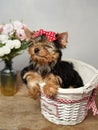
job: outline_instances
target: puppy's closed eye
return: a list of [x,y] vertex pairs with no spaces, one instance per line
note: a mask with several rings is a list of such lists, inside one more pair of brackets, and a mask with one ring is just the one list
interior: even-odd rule
[[45,45],[44,48],[46,50],[50,52],[54,51],[54,47],[49,45]]

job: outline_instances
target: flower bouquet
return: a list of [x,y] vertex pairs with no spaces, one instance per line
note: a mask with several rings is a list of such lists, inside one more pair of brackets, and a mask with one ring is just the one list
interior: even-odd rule
[[0,58],[5,61],[7,60],[11,60],[12,59],[16,56],[20,54],[22,50],[25,50],[28,46],[28,44],[27,44],[29,40],[31,34],[31,30],[30,32],[26,25],[19,21],[12,21],[12,22],[2,25],[0,25]]
[[[1,82],[0,83],[3,89],[0,89],[3,91],[4,95],[12,95],[11,91],[9,90],[14,88],[12,87],[16,85],[16,75],[14,70],[13,72],[12,62],[13,58],[21,54],[28,46],[29,41],[32,35],[32,33],[28,28],[26,25],[19,21],[12,21],[9,23],[5,24],[1,24],[0,27],[0,57],[3,62],[4,60],[5,66],[5,68],[0,72],[1,74],[0,73],[1,77],[0,75]],[[5,94],[5,90],[9,91]]]

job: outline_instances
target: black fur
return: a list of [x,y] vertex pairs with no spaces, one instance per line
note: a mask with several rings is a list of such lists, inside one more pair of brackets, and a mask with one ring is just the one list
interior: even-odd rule
[[77,88],[83,86],[83,82],[80,76],[77,71],[74,70],[73,64],[68,62],[63,61],[59,61],[61,62],[57,63],[52,71],[52,74],[53,72],[56,76],[57,75],[61,77],[62,81],[61,87],[64,88],[68,88],[70,86],[74,86],[72,87]]

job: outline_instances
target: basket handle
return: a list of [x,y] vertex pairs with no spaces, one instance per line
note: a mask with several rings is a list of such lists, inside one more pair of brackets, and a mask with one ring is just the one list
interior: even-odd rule
[[98,87],[98,73],[96,73],[96,74],[92,79],[89,84],[88,82],[85,86],[83,91],[85,92],[83,93],[87,93],[94,89]]

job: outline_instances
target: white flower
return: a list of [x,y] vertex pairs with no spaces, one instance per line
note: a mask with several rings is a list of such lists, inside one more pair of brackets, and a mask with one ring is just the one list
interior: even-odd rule
[[21,42],[20,41],[16,39],[17,40],[10,40],[6,41],[6,45],[5,46],[11,49],[15,48],[16,49],[20,48],[21,46]]
[[13,40],[7,40],[5,44],[5,46],[11,49],[12,49],[16,46],[13,44]]
[[8,35],[2,34],[0,36],[0,42],[3,43],[7,40],[8,40],[9,36],[8,38]]
[[4,54],[4,50],[3,52],[2,48],[0,48],[0,56],[1,58]]
[[0,56],[1,58],[4,54],[4,50],[3,52],[2,48],[0,48]]
[[10,48],[9,48],[5,46],[3,48],[4,54],[9,54],[11,52]]
[[13,40],[14,47],[17,49],[21,47],[21,42],[20,41],[16,39],[17,40]]
[[0,57],[4,56],[5,54],[9,54],[11,51],[9,47],[5,46],[4,45],[1,49],[0,47]]
[[3,33],[9,35],[13,34],[14,33],[14,29],[12,24],[8,23],[9,24],[5,24],[3,28]]
[[24,27],[24,23],[23,25],[20,21],[14,21],[13,24],[15,30],[20,29],[22,29]]

